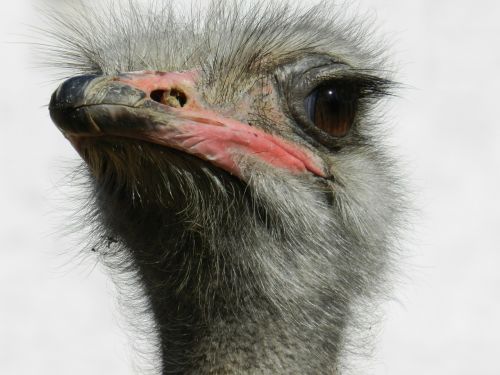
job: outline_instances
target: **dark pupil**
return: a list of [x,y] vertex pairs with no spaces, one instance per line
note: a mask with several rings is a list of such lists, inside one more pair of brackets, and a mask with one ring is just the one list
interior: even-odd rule
[[315,90],[306,101],[307,111],[311,121],[319,128],[327,132],[332,136],[341,137],[346,136],[354,120],[355,110],[355,101],[349,93],[345,89],[328,86],[324,86]]

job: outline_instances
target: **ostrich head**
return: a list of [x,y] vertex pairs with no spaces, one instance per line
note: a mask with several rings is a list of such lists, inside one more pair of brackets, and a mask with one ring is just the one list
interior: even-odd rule
[[355,315],[382,289],[399,215],[400,199],[392,160],[386,155],[377,104],[390,90],[391,82],[385,70],[381,53],[367,42],[361,25],[335,15],[328,2],[302,11],[280,3],[254,3],[244,6],[236,2],[214,1],[204,10],[187,15],[159,3],[144,11],[130,3],[125,10],[115,6],[99,11],[82,7],[53,16],[57,67],[70,68],[76,75],[62,83],[51,98],[50,116],[85,162],[92,191],[91,216],[103,259],[112,252],[113,267],[134,272],[154,319],[160,344],[162,373],[337,373],[349,326],[356,326]]

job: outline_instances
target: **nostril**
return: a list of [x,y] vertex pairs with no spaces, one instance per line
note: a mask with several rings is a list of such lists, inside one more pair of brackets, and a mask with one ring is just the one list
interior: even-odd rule
[[164,95],[168,93],[168,91],[166,90],[155,90],[150,93],[150,98],[155,101],[161,103],[162,103]]
[[181,91],[176,89],[172,89],[174,90],[171,90],[170,95],[176,98],[179,102],[182,108],[186,103],[187,101],[187,99],[186,95]]
[[174,89],[168,90],[161,89],[155,90],[150,93],[150,98],[155,101],[162,104],[176,108],[184,107],[187,102],[187,98],[184,92],[180,91],[182,90]]

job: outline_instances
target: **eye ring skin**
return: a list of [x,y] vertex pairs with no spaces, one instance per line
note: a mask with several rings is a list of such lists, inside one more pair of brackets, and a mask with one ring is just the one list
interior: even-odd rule
[[[360,120],[367,114],[378,99],[391,94],[390,90],[394,84],[392,81],[376,76],[374,71],[369,71],[357,69],[330,56],[318,55],[316,56],[309,56],[302,61],[282,66],[274,74],[277,89],[281,94],[283,110],[294,120],[294,131],[309,142],[315,147],[324,147],[330,151],[337,151],[347,146],[365,144],[365,137],[360,132]],[[355,102],[355,109],[349,130],[345,136],[339,137],[334,136],[316,126],[309,118],[305,106],[305,100],[310,95],[320,86],[327,84],[338,85],[346,88],[350,87],[350,94]]]
[[305,107],[305,101],[307,97],[313,93],[315,89],[327,82],[341,82],[347,79],[352,79],[351,67],[343,63],[330,59],[332,58],[325,59],[323,55],[316,59],[309,58],[304,62],[300,64],[295,63],[288,66],[281,67],[275,75],[276,84],[283,100],[282,106],[296,125],[294,129],[300,136],[307,140],[315,147],[325,147],[330,151],[340,149],[351,142],[351,136],[354,132],[356,118],[354,118],[351,130],[345,137],[334,137],[318,127],[310,120]]

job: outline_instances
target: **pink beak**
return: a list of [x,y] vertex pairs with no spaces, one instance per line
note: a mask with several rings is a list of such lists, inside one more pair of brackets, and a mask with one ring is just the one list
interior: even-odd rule
[[115,77],[86,76],[73,78],[63,83],[53,95],[50,106],[51,118],[79,151],[80,140],[92,137],[103,137],[116,136],[142,140],[182,151],[208,161],[234,175],[241,177],[241,163],[256,160],[277,168],[285,169],[294,174],[309,173],[324,177],[325,173],[321,159],[305,148],[246,124],[224,116],[208,108],[198,92],[196,83],[199,74],[195,71],[175,72],[142,71],[123,74]]

